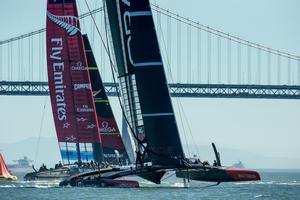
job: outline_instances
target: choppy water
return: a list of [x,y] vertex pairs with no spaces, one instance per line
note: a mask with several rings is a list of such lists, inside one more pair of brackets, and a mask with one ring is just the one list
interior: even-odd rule
[[172,177],[164,181],[162,185],[157,185],[144,181],[140,181],[141,187],[137,189],[115,188],[76,188],[68,187],[62,188],[58,186],[58,182],[23,182],[21,176],[19,181],[12,183],[4,182],[0,183],[0,200],[14,199],[30,200],[35,199],[51,200],[62,199],[108,199],[120,199],[124,200],[129,199],[140,199],[145,200],[149,199],[153,200],[158,199],[164,200],[187,199],[198,199],[211,200],[228,199],[232,200],[263,199],[290,199],[295,200],[300,199],[300,173],[261,172],[262,182],[242,183],[223,183],[218,186],[210,187],[207,183],[191,182],[189,188],[183,188],[182,180]]

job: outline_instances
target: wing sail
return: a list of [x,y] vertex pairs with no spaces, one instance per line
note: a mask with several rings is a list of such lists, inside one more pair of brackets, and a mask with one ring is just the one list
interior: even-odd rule
[[101,141],[95,109],[86,59],[84,51],[82,36],[80,30],[80,26],[76,4],[76,0],[48,0],[47,11],[46,33],[47,51],[48,78],[51,102],[56,131],[61,153],[64,164],[71,164],[77,162],[84,162],[93,160],[98,162],[102,162],[103,158]]
[[153,165],[173,165],[180,164],[181,160],[184,156],[179,134],[172,105],[159,47],[154,25],[151,8],[148,0],[106,0],[106,6],[113,44],[116,59],[124,105],[129,122],[145,151],[149,155],[145,156],[151,160]]

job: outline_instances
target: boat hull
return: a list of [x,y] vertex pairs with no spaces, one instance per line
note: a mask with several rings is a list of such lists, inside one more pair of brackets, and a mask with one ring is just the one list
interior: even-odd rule
[[0,177],[0,181],[17,181],[17,177],[16,176],[13,176],[9,177]]
[[179,178],[184,178],[192,180],[200,181],[215,182],[232,182],[253,181],[259,181],[260,179],[260,175],[256,171],[244,169],[240,169],[232,167],[226,168],[219,167],[216,167],[212,168],[204,168],[184,170],[177,170],[175,175]]
[[73,179],[70,183],[70,186],[75,187],[108,187],[125,188],[139,188],[139,184],[137,181],[131,180],[114,180],[102,178],[97,177],[99,178],[92,179],[88,179],[77,181]]
[[71,176],[71,171],[68,169],[52,169],[48,170],[40,172],[36,172],[28,173],[24,176],[24,180],[27,181],[47,180],[62,180],[66,178]]
[[59,186],[63,186],[84,187],[107,187],[128,188],[138,188],[140,184],[136,181],[132,180],[120,179],[124,176],[118,175],[126,171],[126,175],[130,175],[127,169],[113,168],[105,168],[103,169],[90,172],[86,172],[78,174],[71,176],[60,182]]

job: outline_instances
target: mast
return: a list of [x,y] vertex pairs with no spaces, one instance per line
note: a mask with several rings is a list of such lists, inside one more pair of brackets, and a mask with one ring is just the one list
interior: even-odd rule
[[113,43],[122,95],[127,118],[134,133],[138,141],[140,150],[144,151],[146,157],[151,161],[153,165],[180,165],[184,155],[174,113],[172,105],[157,38],[153,21],[151,8],[148,0],[106,0],[105,2]]
[[87,59],[88,66],[89,72],[96,110],[98,122],[100,129],[103,148],[104,161],[105,161],[111,164],[120,164],[117,155],[118,153],[123,164],[131,162],[126,151],[123,141],[110,105],[110,103],[105,90],[99,71],[90,43],[88,39],[87,35],[83,35],[84,46],[85,48],[85,52]]
[[64,164],[69,164],[93,161],[102,162],[103,158],[102,145],[91,87],[90,79],[87,66],[87,61],[85,56],[77,9],[75,0],[48,0],[46,29],[47,51],[48,78],[51,102],[56,131],[62,158]]

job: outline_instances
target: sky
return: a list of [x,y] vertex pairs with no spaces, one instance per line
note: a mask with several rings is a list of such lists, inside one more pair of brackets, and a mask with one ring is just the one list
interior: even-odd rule
[[[181,137],[184,144],[188,143],[192,144],[205,145],[215,142],[218,146],[238,149],[273,157],[300,158],[300,129],[298,116],[300,112],[300,100],[227,99],[186,98],[178,100],[173,99],[178,124],[181,131]],[[170,10],[210,26],[251,41],[263,44],[267,46],[300,55],[300,28],[299,24],[300,16],[300,0],[254,0],[250,1],[234,0],[221,1],[215,0],[208,1],[198,0],[183,1],[179,0],[153,0],[152,2]],[[29,137],[55,137],[55,133],[49,97],[18,97],[0,96],[0,143],[13,143]],[[45,20],[46,0],[13,0],[0,2],[0,41],[45,27]],[[187,142],[183,133],[177,101],[182,104],[186,118],[184,122],[185,130],[190,125],[191,133],[186,132]],[[117,101],[113,97],[112,106],[120,123],[120,110]],[[79,0],[80,5],[84,5],[82,0]],[[300,166],[294,166],[294,168],[300,168]]]

